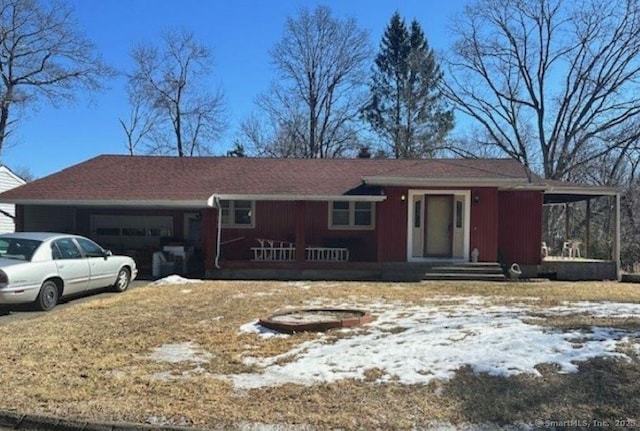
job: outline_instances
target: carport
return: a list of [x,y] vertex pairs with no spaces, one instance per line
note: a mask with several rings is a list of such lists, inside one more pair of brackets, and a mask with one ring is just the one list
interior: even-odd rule
[[[620,192],[618,188],[599,186],[574,186],[567,183],[550,181],[549,186],[544,195],[543,205],[549,210],[556,208],[563,212],[564,222],[561,237],[557,230],[554,235],[543,226],[543,240],[554,242],[555,252],[543,258],[539,274],[556,274],[559,278],[573,280],[601,278],[606,279],[612,278],[620,279]],[[592,247],[593,235],[592,227],[593,213],[593,201],[602,198],[611,200],[613,217],[609,233],[608,244],[610,244],[608,256],[595,254]],[[576,213],[578,204],[584,204],[584,218],[580,223],[584,228],[584,234],[578,239],[571,233],[576,230],[572,224],[572,215]],[[559,236],[561,241],[577,240],[580,242],[579,255],[572,255],[564,249],[559,249],[557,240]]]

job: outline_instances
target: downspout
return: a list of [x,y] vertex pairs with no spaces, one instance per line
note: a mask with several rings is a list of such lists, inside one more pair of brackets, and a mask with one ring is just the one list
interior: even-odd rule
[[220,239],[221,241],[221,231],[222,223],[221,225],[222,213],[222,209],[219,197],[215,195],[211,195],[207,201],[207,206],[217,208],[218,212],[217,221],[217,229],[216,236],[217,240],[216,247],[216,253],[214,261],[214,265],[216,269],[220,270],[221,268],[219,261],[221,246]]

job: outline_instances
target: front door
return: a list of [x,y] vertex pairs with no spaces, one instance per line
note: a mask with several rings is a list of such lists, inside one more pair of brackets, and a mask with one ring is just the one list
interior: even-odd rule
[[452,257],[453,209],[453,197],[449,195],[425,195],[425,202],[424,206],[425,210],[424,249],[424,257]]

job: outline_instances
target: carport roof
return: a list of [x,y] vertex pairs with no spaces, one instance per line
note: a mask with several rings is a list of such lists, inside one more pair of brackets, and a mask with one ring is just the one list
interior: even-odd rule
[[615,187],[601,186],[590,186],[586,187],[578,184],[553,180],[547,180],[547,188],[544,197],[544,204],[548,205],[569,203],[583,201],[604,196],[614,196],[619,193],[619,189]]
[[523,165],[513,159],[431,159],[409,160],[374,159],[330,159],[187,157],[102,155],[1,194],[0,202],[21,204],[197,207],[204,207],[211,195],[240,197],[250,196],[276,200],[297,199],[329,200],[333,198],[358,199],[369,197],[373,200],[383,200],[381,186],[418,186],[497,187],[501,189],[523,189],[546,190],[546,183],[538,177],[528,172]]

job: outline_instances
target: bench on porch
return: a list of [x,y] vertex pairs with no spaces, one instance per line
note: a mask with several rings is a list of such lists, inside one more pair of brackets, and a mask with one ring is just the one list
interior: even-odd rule
[[349,260],[349,248],[333,247],[308,247],[305,249],[306,253],[305,260],[312,262],[345,262]]
[[260,246],[251,248],[253,255],[253,261],[271,261],[286,262],[295,260],[295,245],[292,243],[284,241],[256,238]]
[[[293,262],[296,258],[296,249],[295,244],[286,241],[256,238],[260,246],[251,248],[253,255],[253,261],[266,262]],[[349,249],[344,247],[316,247],[310,246],[305,248],[305,259],[309,262],[345,262],[349,260]]]

